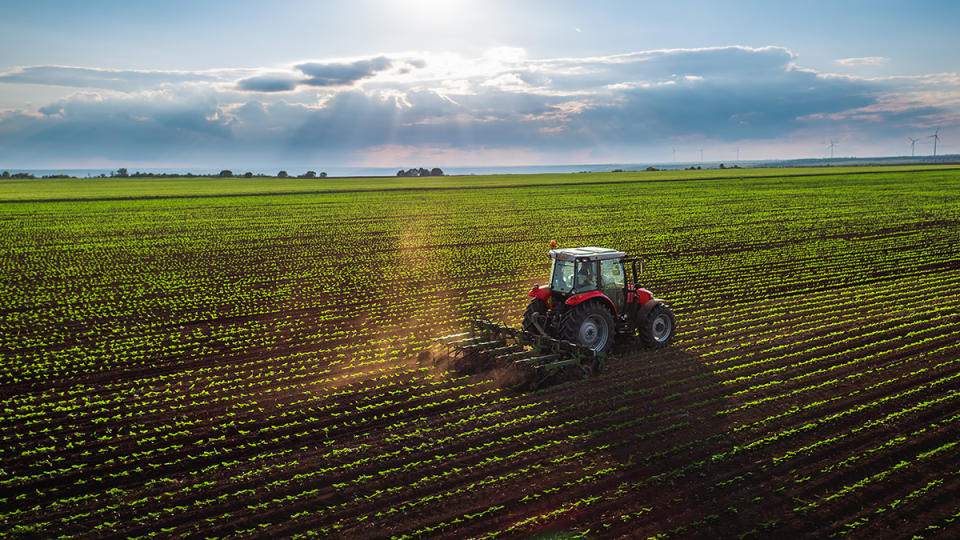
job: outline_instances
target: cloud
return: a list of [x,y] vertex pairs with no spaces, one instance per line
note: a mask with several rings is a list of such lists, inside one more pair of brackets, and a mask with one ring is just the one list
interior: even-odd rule
[[[43,108],[35,114],[22,111],[13,111],[0,116],[0,141],[14,149],[16,156],[0,155],[8,163],[12,158],[29,160],[101,157],[118,160],[145,161],[150,159],[171,160],[186,153],[197,154],[206,151],[217,151],[231,139],[230,119],[223,116],[214,96],[180,91],[146,93],[121,98],[93,93],[82,93]],[[152,156],[142,160],[134,156]]]
[[31,66],[18,68],[10,72],[0,74],[0,83],[38,84],[82,88],[96,88],[123,91],[131,91],[164,85],[194,82],[214,82],[228,79],[235,70],[194,71],[167,71],[119,70],[62,66]]
[[952,73],[904,77],[868,78],[822,73],[797,65],[797,57],[785,47],[727,47],[671,49],[579,58],[529,58],[521,48],[498,48],[471,59],[452,54],[406,52],[351,60],[318,60],[275,69],[229,69],[194,72],[150,72],[40,66],[22,68],[0,76],[0,83],[61,85],[92,89],[41,106],[14,108],[0,113],[0,161],[41,164],[51,156],[80,160],[94,156],[112,160],[197,162],[213,166],[290,166],[300,163],[387,163],[392,159],[431,158],[443,163],[517,163],[526,154],[532,162],[583,160],[637,161],[663,155],[663,149],[676,145],[749,145],[758,148],[821,148],[824,138],[844,137],[844,148],[894,146],[908,133],[938,124],[946,140],[960,123],[960,77]]
[[284,92],[294,90],[299,82],[297,79],[285,74],[266,74],[240,80],[237,84],[238,88],[245,91],[266,92]]
[[129,92],[188,84],[207,85],[233,85],[239,90],[271,93],[290,91],[301,85],[316,87],[349,86],[397,66],[406,71],[421,69],[427,65],[423,58],[392,59],[384,56],[344,62],[308,62],[295,65],[288,71],[265,71],[257,69],[224,69],[193,71],[159,70],[131,70],[62,66],[25,66],[0,74],[0,83],[17,84],[33,84],[79,88],[90,88]]
[[887,63],[891,59],[884,57],[852,57],[848,58],[844,58],[836,59],[835,62],[841,65],[850,67],[852,66],[875,65],[879,65]]
[[394,63],[390,59],[384,56],[347,63],[318,63],[314,62],[301,64],[294,66],[309,77],[301,82],[310,86],[324,87],[331,86],[346,86],[373,76],[377,73],[388,69]]
[[420,58],[391,59],[385,56],[357,60],[350,62],[308,62],[295,65],[289,72],[277,72],[265,73],[239,80],[235,86],[242,91],[271,93],[276,92],[289,92],[299,87],[332,88],[355,86],[359,82],[370,79],[393,68],[396,75],[406,75],[417,69],[421,69],[426,66],[426,61]]

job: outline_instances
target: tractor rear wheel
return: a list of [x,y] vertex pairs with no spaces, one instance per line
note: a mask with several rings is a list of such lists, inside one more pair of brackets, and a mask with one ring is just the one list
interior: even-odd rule
[[522,323],[522,328],[524,331],[536,334],[543,334],[537,327],[537,324],[544,325],[544,319],[543,315],[547,313],[548,307],[546,301],[540,298],[534,298],[530,303],[524,313]]
[[576,343],[602,353],[608,352],[613,344],[615,333],[615,320],[609,309],[597,302],[593,301],[580,304],[575,307],[569,312],[562,325],[560,334],[562,339]]
[[640,338],[646,346],[653,348],[661,348],[669,345],[675,335],[676,323],[674,315],[670,307],[665,304],[658,304],[651,309],[643,320],[638,321],[638,333]]

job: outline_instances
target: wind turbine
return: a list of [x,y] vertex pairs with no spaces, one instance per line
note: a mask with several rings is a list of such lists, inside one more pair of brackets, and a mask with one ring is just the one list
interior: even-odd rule
[[837,142],[837,141],[831,139],[829,145],[828,144],[830,151],[830,158],[833,159],[834,157],[834,147],[836,146]]
[[915,145],[917,141],[918,143],[918,138],[907,137],[911,142],[911,157],[915,157]]
[[938,126],[934,134],[928,137],[934,139],[933,157],[936,158],[936,153],[937,143],[939,140],[939,128]]

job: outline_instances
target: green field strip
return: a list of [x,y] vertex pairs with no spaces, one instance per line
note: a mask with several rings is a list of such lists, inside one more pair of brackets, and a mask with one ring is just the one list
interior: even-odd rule
[[755,168],[720,171],[716,170],[613,173],[505,175],[405,179],[393,177],[379,178],[303,180],[224,179],[201,177],[194,178],[154,179],[78,179],[6,180],[0,193],[0,201],[17,203],[23,201],[75,202],[84,200],[107,201],[238,196],[255,197],[321,195],[370,191],[409,191],[520,188],[551,186],[596,186],[691,180],[704,182],[719,181],[759,181],[771,179],[848,177],[852,175],[876,175],[882,177],[889,173],[918,173],[929,175],[952,172],[959,166],[949,165],[925,166],[832,167],[828,170],[821,168]]

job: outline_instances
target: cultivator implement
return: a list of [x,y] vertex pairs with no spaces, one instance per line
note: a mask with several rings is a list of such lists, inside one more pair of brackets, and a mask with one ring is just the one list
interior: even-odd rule
[[477,319],[471,321],[470,331],[444,336],[436,339],[451,360],[453,369],[458,371],[471,372],[497,369],[506,374],[509,384],[533,389],[562,374],[572,372],[586,376],[602,371],[606,355],[579,344],[513,328],[489,321]]

